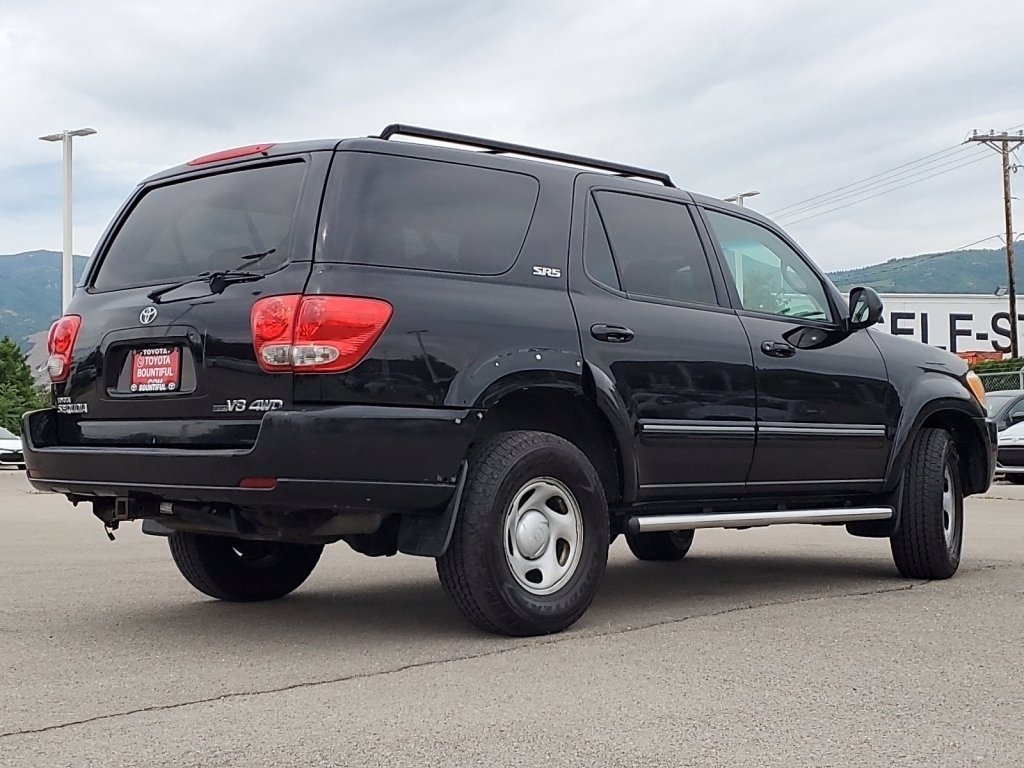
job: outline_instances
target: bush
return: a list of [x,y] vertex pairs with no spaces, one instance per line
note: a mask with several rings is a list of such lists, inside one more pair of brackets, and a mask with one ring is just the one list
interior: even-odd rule
[[16,434],[20,434],[21,416],[27,411],[43,407],[48,397],[34,386],[30,368],[25,355],[11,339],[5,336],[0,341],[0,425]]
[[985,360],[979,361],[971,366],[972,370],[979,373],[1016,372],[1024,368],[1024,358],[1017,357],[1000,360]]

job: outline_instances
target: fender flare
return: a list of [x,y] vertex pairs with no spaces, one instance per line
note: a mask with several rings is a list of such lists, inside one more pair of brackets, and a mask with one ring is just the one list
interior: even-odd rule
[[[984,433],[978,421],[987,418],[987,413],[958,378],[945,374],[929,372],[919,378],[910,392],[903,407],[901,417],[896,428],[885,477],[884,491],[892,491],[897,486],[902,476],[914,440],[926,421],[937,413],[950,412],[961,414],[971,420],[982,444],[988,444],[988,435]],[[991,456],[984,456],[986,465],[991,465]],[[987,466],[990,475],[992,467]]]
[[613,382],[603,371],[584,360],[577,352],[546,349],[519,349],[505,351],[467,368],[465,374],[452,384],[445,406],[470,408],[482,416],[504,397],[518,391],[537,388],[560,389],[588,397],[608,425],[618,457],[623,502],[628,503],[636,500],[639,486],[635,423]]
[[639,470],[636,446],[636,425],[612,380],[604,371],[588,362],[586,368],[588,382],[593,389],[593,399],[610,426],[619,452],[620,471],[622,480],[622,501],[627,504],[637,500],[639,488]]

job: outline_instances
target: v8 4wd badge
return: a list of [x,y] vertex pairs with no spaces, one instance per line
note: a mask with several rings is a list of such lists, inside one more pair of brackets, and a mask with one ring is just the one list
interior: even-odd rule
[[258,399],[250,402],[244,399],[229,399],[224,403],[218,404],[213,406],[212,410],[217,413],[230,412],[241,412],[245,411],[264,412],[278,409],[283,406],[283,401],[279,399]]

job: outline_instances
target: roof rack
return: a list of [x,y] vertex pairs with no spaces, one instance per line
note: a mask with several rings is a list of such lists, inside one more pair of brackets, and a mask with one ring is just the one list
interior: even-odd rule
[[494,153],[506,153],[570,164],[592,169],[606,171],[622,176],[652,180],[663,184],[668,187],[675,186],[667,173],[570,154],[444,131],[400,124],[390,124],[382,131],[379,138],[385,140],[397,135],[428,139],[478,148]]

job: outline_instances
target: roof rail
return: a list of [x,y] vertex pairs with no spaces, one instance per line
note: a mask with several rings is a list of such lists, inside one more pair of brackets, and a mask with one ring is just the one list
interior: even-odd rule
[[621,176],[652,180],[663,184],[668,187],[675,186],[667,173],[570,154],[444,131],[401,124],[390,124],[382,131],[379,138],[385,140],[397,135],[428,139],[484,149],[494,153],[507,153],[576,165],[592,169],[611,172]]

